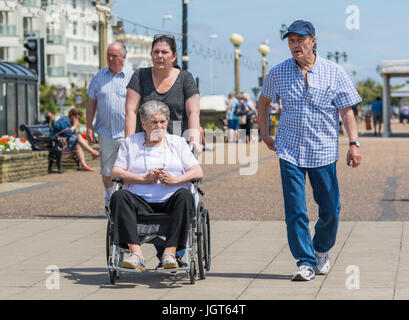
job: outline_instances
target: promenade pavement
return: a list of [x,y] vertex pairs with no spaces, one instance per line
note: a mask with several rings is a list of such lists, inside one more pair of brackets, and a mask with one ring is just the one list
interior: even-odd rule
[[[290,276],[297,268],[288,247],[283,212],[282,195],[277,157],[262,144],[255,143],[248,146],[240,144],[236,148],[247,148],[248,156],[257,148],[256,160],[247,165],[245,159],[228,164],[230,150],[223,144],[217,144],[202,162],[206,177],[201,186],[206,193],[203,199],[211,217],[212,267],[206,278],[191,285],[185,273],[173,275],[151,272],[141,274],[123,273],[114,286],[110,284],[106,269],[105,252],[106,220],[103,209],[103,191],[98,171],[93,173],[72,171],[28,179],[14,183],[0,184],[0,299],[148,299],[152,300],[173,299],[229,299],[236,300],[297,299],[409,299],[409,137],[382,138],[363,133],[361,139],[363,158],[362,165],[355,169],[345,166],[347,139],[340,137],[340,160],[337,165],[341,194],[342,211],[337,241],[330,253],[332,268],[327,276],[318,276],[311,282],[290,282]],[[311,189],[307,183],[307,206],[309,211],[311,234],[317,218],[317,207],[314,202]],[[146,244],[143,248],[148,268],[154,268],[157,263],[153,247]],[[256,164],[258,168],[254,174],[242,175],[253,171]],[[49,273],[56,267],[59,273]]]

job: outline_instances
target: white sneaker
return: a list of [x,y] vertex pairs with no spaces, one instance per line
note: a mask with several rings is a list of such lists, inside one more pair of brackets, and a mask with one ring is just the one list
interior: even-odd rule
[[315,255],[318,260],[318,264],[315,267],[315,274],[320,275],[325,275],[329,273],[330,269],[330,265],[329,256],[328,252],[319,252],[315,251]]
[[292,281],[307,281],[311,280],[315,278],[315,274],[314,269],[310,267],[305,265],[301,265],[300,267],[299,265],[297,272],[293,274]]

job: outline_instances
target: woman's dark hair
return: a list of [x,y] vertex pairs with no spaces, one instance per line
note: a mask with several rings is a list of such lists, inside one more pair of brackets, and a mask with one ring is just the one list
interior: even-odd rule
[[72,116],[78,117],[82,117],[83,114],[81,110],[77,108],[73,108],[69,110],[68,117],[70,118]]
[[177,51],[175,37],[172,35],[160,34],[158,34],[154,36],[154,37],[151,48],[151,55],[155,44],[158,42],[166,42],[169,46],[172,52],[172,53],[176,55],[176,58],[173,64],[173,66],[179,69],[180,69],[180,67],[177,63]]

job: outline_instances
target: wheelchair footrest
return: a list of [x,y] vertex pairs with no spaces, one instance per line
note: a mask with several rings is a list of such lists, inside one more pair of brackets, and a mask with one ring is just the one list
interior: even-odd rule
[[108,269],[111,270],[117,270],[121,272],[140,273],[152,272],[159,273],[169,273],[188,272],[189,270],[190,269],[186,266],[177,268],[167,269],[155,270],[157,269],[146,269],[146,271],[144,272],[142,272],[138,269],[125,268],[113,266],[108,266]]

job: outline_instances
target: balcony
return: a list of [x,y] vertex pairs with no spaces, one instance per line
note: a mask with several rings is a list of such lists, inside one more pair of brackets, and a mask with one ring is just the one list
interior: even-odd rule
[[63,67],[50,67],[50,65],[47,69],[47,72],[48,76],[53,77],[64,77],[65,75],[65,68]]
[[16,36],[16,26],[14,25],[0,25],[0,35],[11,36]]
[[47,43],[50,44],[60,45],[63,44],[62,40],[62,36],[60,35],[47,35]]

